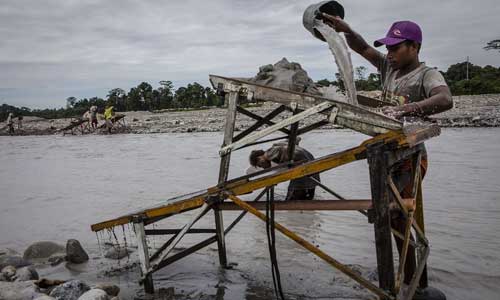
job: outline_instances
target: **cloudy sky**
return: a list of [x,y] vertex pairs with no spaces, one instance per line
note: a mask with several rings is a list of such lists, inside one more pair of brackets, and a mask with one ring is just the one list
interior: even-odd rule
[[[149,82],[156,88],[160,80],[170,80],[178,87],[195,81],[208,86],[208,74],[251,77],[257,72],[260,65],[277,62],[283,57],[300,63],[313,79],[332,78],[337,69],[326,44],[315,39],[302,27],[302,14],[307,6],[320,1],[276,0],[256,0],[252,1],[234,0],[161,0],[155,1],[135,0],[0,0],[0,103],[33,108],[63,107],[67,97],[105,97],[108,91],[118,87],[127,90],[143,81]],[[500,7],[497,0],[431,0],[409,1],[383,0],[374,1],[348,0],[342,2],[346,11],[346,21],[370,42],[383,36],[393,21],[408,19],[420,24],[425,35],[420,60],[444,70],[451,64],[465,60],[467,55],[474,64],[500,66],[500,52],[482,50],[487,41],[500,38]],[[353,54],[353,65],[368,65],[358,54]]]

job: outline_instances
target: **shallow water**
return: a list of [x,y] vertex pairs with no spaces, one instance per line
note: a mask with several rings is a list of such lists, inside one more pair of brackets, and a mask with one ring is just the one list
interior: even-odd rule
[[[118,263],[102,259],[103,244],[98,245],[95,233],[90,230],[91,224],[158,204],[173,196],[206,188],[216,184],[219,164],[218,149],[222,140],[222,133],[131,135],[65,137],[57,136],[0,137],[0,248],[10,247],[21,253],[34,241],[51,240],[62,243],[71,238],[79,239],[92,258],[90,262],[79,266],[61,265],[40,270],[42,276],[57,279],[77,277],[90,282],[111,281],[120,285],[125,300],[143,292],[135,280],[140,276],[137,267],[124,271],[112,271],[130,265],[135,259],[135,255]],[[500,259],[498,253],[500,246],[500,188],[497,183],[500,176],[500,128],[443,129],[442,135],[427,142],[430,164],[424,183],[426,230],[431,243],[429,273],[431,284],[443,290],[450,299],[497,299],[500,291]],[[212,245],[156,273],[154,277],[157,288],[173,286],[177,294],[196,299],[269,299],[273,294],[265,224],[252,216],[247,216],[227,236],[228,259],[239,264],[232,270],[219,270],[216,246]],[[376,265],[373,228],[361,214],[353,212],[277,212],[277,219],[343,263],[360,265],[363,272],[371,273]],[[370,295],[348,279],[333,272],[329,266],[277,233],[278,256],[284,290],[289,299],[370,299]],[[369,198],[368,173],[366,161],[359,161],[322,174],[322,181],[346,198]],[[301,143],[317,157],[357,145],[367,137],[347,130],[318,131],[305,135]],[[241,175],[246,170],[249,148],[233,153],[230,177]],[[157,228],[176,228],[185,223],[194,212],[164,220]],[[205,228],[214,225],[210,212],[196,227]],[[208,237],[192,235],[177,247],[188,247],[192,241]],[[133,233],[125,226],[126,242],[133,244]],[[236,212],[225,213],[225,225],[237,216]],[[162,240],[157,237],[150,240],[150,246],[158,247]],[[276,193],[285,195],[287,184],[281,184]],[[123,243],[122,228],[116,230],[119,241]],[[319,198],[328,199],[328,194],[318,191]]]

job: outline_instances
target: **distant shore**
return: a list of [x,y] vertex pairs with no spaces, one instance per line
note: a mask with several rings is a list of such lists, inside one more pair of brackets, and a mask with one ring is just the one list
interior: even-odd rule
[[[114,133],[132,133],[137,134],[160,133],[207,132],[215,132],[222,131],[225,125],[226,109],[222,108],[208,108],[210,109],[177,111],[156,112],[138,111],[120,113],[125,115],[125,126],[117,126]],[[500,127],[500,94],[485,94],[487,95],[454,96],[454,108],[446,112],[432,116],[436,123],[443,127]],[[35,135],[72,134],[69,130],[61,130],[71,123],[72,119],[68,118],[50,120],[34,117],[25,117],[22,122],[22,127],[18,128],[17,119],[15,125],[15,135]],[[259,115],[265,115],[278,105],[265,102],[262,106],[249,108],[249,110]],[[243,130],[252,125],[254,121],[248,117],[239,115],[236,124],[236,130]],[[0,126],[0,135],[8,135],[7,125],[4,121]],[[317,121],[321,117],[307,119],[304,125]],[[73,129],[73,134],[81,134],[81,125]],[[105,134],[106,130],[102,129],[93,132],[90,134]],[[338,128],[334,125],[326,124],[322,129]],[[279,118],[284,118],[290,114],[283,113]],[[99,125],[103,124],[104,120],[99,120]]]

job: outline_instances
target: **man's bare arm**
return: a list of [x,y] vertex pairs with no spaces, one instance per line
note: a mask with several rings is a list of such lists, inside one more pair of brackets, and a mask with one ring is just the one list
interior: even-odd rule
[[384,114],[386,114],[395,118],[399,118],[403,116],[427,116],[443,112],[452,108],[453,106],[453,102],[451,92],[447,86],[438,86],[431,90],[430,97],[418,102],[409,103],[401,106],[397,106],[385,107],[383,109]]
[[353,30],[345,21],[338,17],[322,13],[322,16],[326,23],[338,32],[344,32],[347,43],[351,49],[358,53],[367,60],[374,66],[378,69],[380,66],[384,58],[382,53],[381,53],[371,46],[364,40],[362,36]]

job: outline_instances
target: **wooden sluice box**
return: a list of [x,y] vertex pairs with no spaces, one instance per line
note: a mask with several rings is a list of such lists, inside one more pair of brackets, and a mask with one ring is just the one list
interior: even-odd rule
[[[266,222],[266,216],[259,211],[265,209],[264,203],[258,202],[275,184],[327,171],[354,161],[368,159],[372,199],[345,199],[324,184],[318,182],[319,186],[332,195],[332,200],[287,201],[274,203],[274,210],[356,210],[361,212],[374,227],[378,272],[378,285],[372,283],[279,223],[273,223],[276,229],[354,280],[381,299],[396,299],[404,276],[403,267],[409,249],[415,249],[418,259],[417,268],[412,277],[408,295],[410,299],[418,286],[427,287],[426,263],[429,252],[429,243],[425,236],[421,183],[420,164],[424,141],[441,133],[439,127],[432,125],[413,126],[409,131],[398,121],[372,111],[366,107],[356,106],[326,98],[259,85],[246,81],[211,75],[210,80],[213,86],[226,101],[227,111],[223,143],[219,151],[221,157],[218,184],[202,191],[168,200],[163,204],[91,225],[91,229],[96,232],[132,222],[136,236],[141,267],[141,280],[147,293],[154,293],[152,273],[213,243],[217,243],[220,264],[223,268],[227,266],[225,235],[249,212]],[[305,163],[287,163],[249,175],[228,179],[231,152],[248,146],[271,141],[278,138],[263,140],[266,136],[279,131],[285,134],[280,138],[288,140],[289,153],[293,153],[296,137],[329,123],[334,123],[371,137],[358,146],[339,152],[330,154]],[[397,163],[411,158],[413,166],[413,197],[403,199],[391,177],[391,168]],[[147,226],[164,219],[193,209],[199,209],[181,229],[146,229]],[[249,100],[269,101],[281,104],[265,116],[257,115],[237,104],[244,98]],[[174,254],[170,253],[185,235],[210,232],[213,236]],[[391,228],[390,209],[398,208],[407,220],[405,232],[399,232]],[[255,124],[235,135],[234,130],[237,112],[255,119]],[[147,235],[172,235],[169,239],[150,255],[146,239]],[[211,210],[215,213],[215,228],[203,229],[192,228],[194,224]],[[403,250],[399,258],[399,266],[395,271],[391,234],[403,241]],[[223,220],[223,210],[243,210],[241,214],[225,228]],[[300,127],[300,121],[314,115],[323,116],[321,120],[311,125]],[[254,201],[243,201],[238,196],[263,189]],[[276,122],[272,119],[287,110],[293,112],[292,116]],[[376,100],[372,105],[365,98],[363,103],[376,107],[380,105]],[[412,229],[417,239],[410,239]],[[268,125],[263,129],[257,130],[264,125]]]

